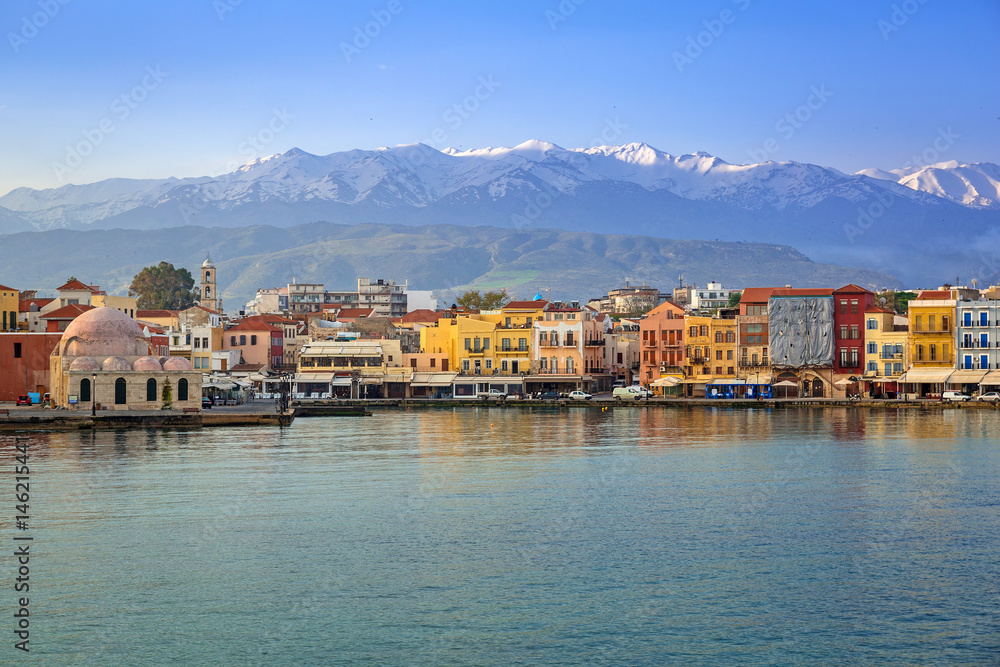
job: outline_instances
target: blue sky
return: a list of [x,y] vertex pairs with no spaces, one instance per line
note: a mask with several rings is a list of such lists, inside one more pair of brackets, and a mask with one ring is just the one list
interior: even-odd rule
[[990,0],[847,1],[820,3],[721,0],[681,3],[581,0],[487,3],[384,0],[357,2],[214,0],[126,3],[101,0],[7,0],[0,7],[2,83],[0,100],[0,194],[20,185],[41,188],[120,177],[145,178],[223,173],[232,165],[295,147],[317,154],[421,141],[439,148],[514,145],[534,137],[569,147],[641,141],[673,154],[704,150],[735,164],[770,159],[810,162],[852,171],[867,167],[896,168],[922,155],[942,160],[1000,162],[1000,3]]

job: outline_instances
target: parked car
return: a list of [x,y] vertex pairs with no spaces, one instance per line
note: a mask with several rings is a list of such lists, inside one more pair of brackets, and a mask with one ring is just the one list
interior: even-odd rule
[[31,405],[32,403],[30,397],[27,395],[19,395],[16,400],[16,405],[20,406],[21,405]]
[[971,396],[957,391],[945,391],[942,395],[942,400],[949,402],[965,402],[971,400]]
[[996,392],[987,392],[977,397],[976,401],[996,403],[1000,402],[1000,393]]
[[203,397],[202,400],[202,406],[201,404],[202,409],[211,409],[214,403],[210,397]]
[[616,380],[613,385],[613,390],[614,388],[625,387],[627,383],[623,380]]
[[547,391],[543,391],[538,394],[538,398],[542,400],[557,400],[562,397],[558,391],[549,390]]
[[478,392],[477,395],[480,398],[485,401],[492,399],[501,401],[507,398],[507,394],[503,391],[498,389],[489,389],[488,391],[482,392]]
[[637,401],[647,397],[651,394],[641,386],[632,385],[632,386],[615,388],[612,393],[613,397],[616,401],[631,400]]
[[576,390],[569,393],[568,398],[575,400],[591,400],[592,395],[579,390]]

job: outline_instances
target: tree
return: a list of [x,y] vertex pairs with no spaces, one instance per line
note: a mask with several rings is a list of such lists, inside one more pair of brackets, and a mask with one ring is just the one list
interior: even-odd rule
[[198,292],[193,290],[194,280],[187,268],[175,269],[172,264],[162,260],[158,265],[146,267],[134,277],[129,289],[129,296],[138,296],[137,303],[138,309],[160,309],[177,310],[186,308],[195,304],[199,297]]
[[734,292],[730,292],[728,303],[727,307],[732,308],[738,306],[741,300],[742,292],[732,291]]
[[906,313],[908,309],[908,302],[914,299],[918,296],[915,292],[903,291],[901,292],[895,292],[894,297],[894,311],[898,313]]
[[457,302],[458,305],[471,310],[495,310],[501,308],[509,302],[511,298],[506,289],[493,290],[482,293],[478,290],[468,290],[458,297]]

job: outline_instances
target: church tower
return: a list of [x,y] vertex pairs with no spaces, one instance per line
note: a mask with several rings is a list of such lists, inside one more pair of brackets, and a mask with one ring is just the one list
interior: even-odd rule
[[201,276],[200,300],[199,305],[217,312],[222,313],[222,301],[217,292],[216,279],[216,270],[209,257],[202,263]]

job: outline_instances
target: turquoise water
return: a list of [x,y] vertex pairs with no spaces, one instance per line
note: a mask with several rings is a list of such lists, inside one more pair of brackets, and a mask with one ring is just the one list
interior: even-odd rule
[[[31,434],[32,476],[31,663],[53,665],[78,664],[498,664],[996,664],[1000,655],[1000,457],[998,412],[955,410],[924,414],[857,410],[598,409],[537,411],[467,408],[379,413],[369,418],[300,419],[290,428]],[[2,596],[5,638],[12,637],[15,595],[6,584]],[[13,466],[12,437],[0,436],[4,466]],[[14,509],[8,507],[3,539],[12,545]],[[1,662],[20,657],[8,639],[0,649]]]

